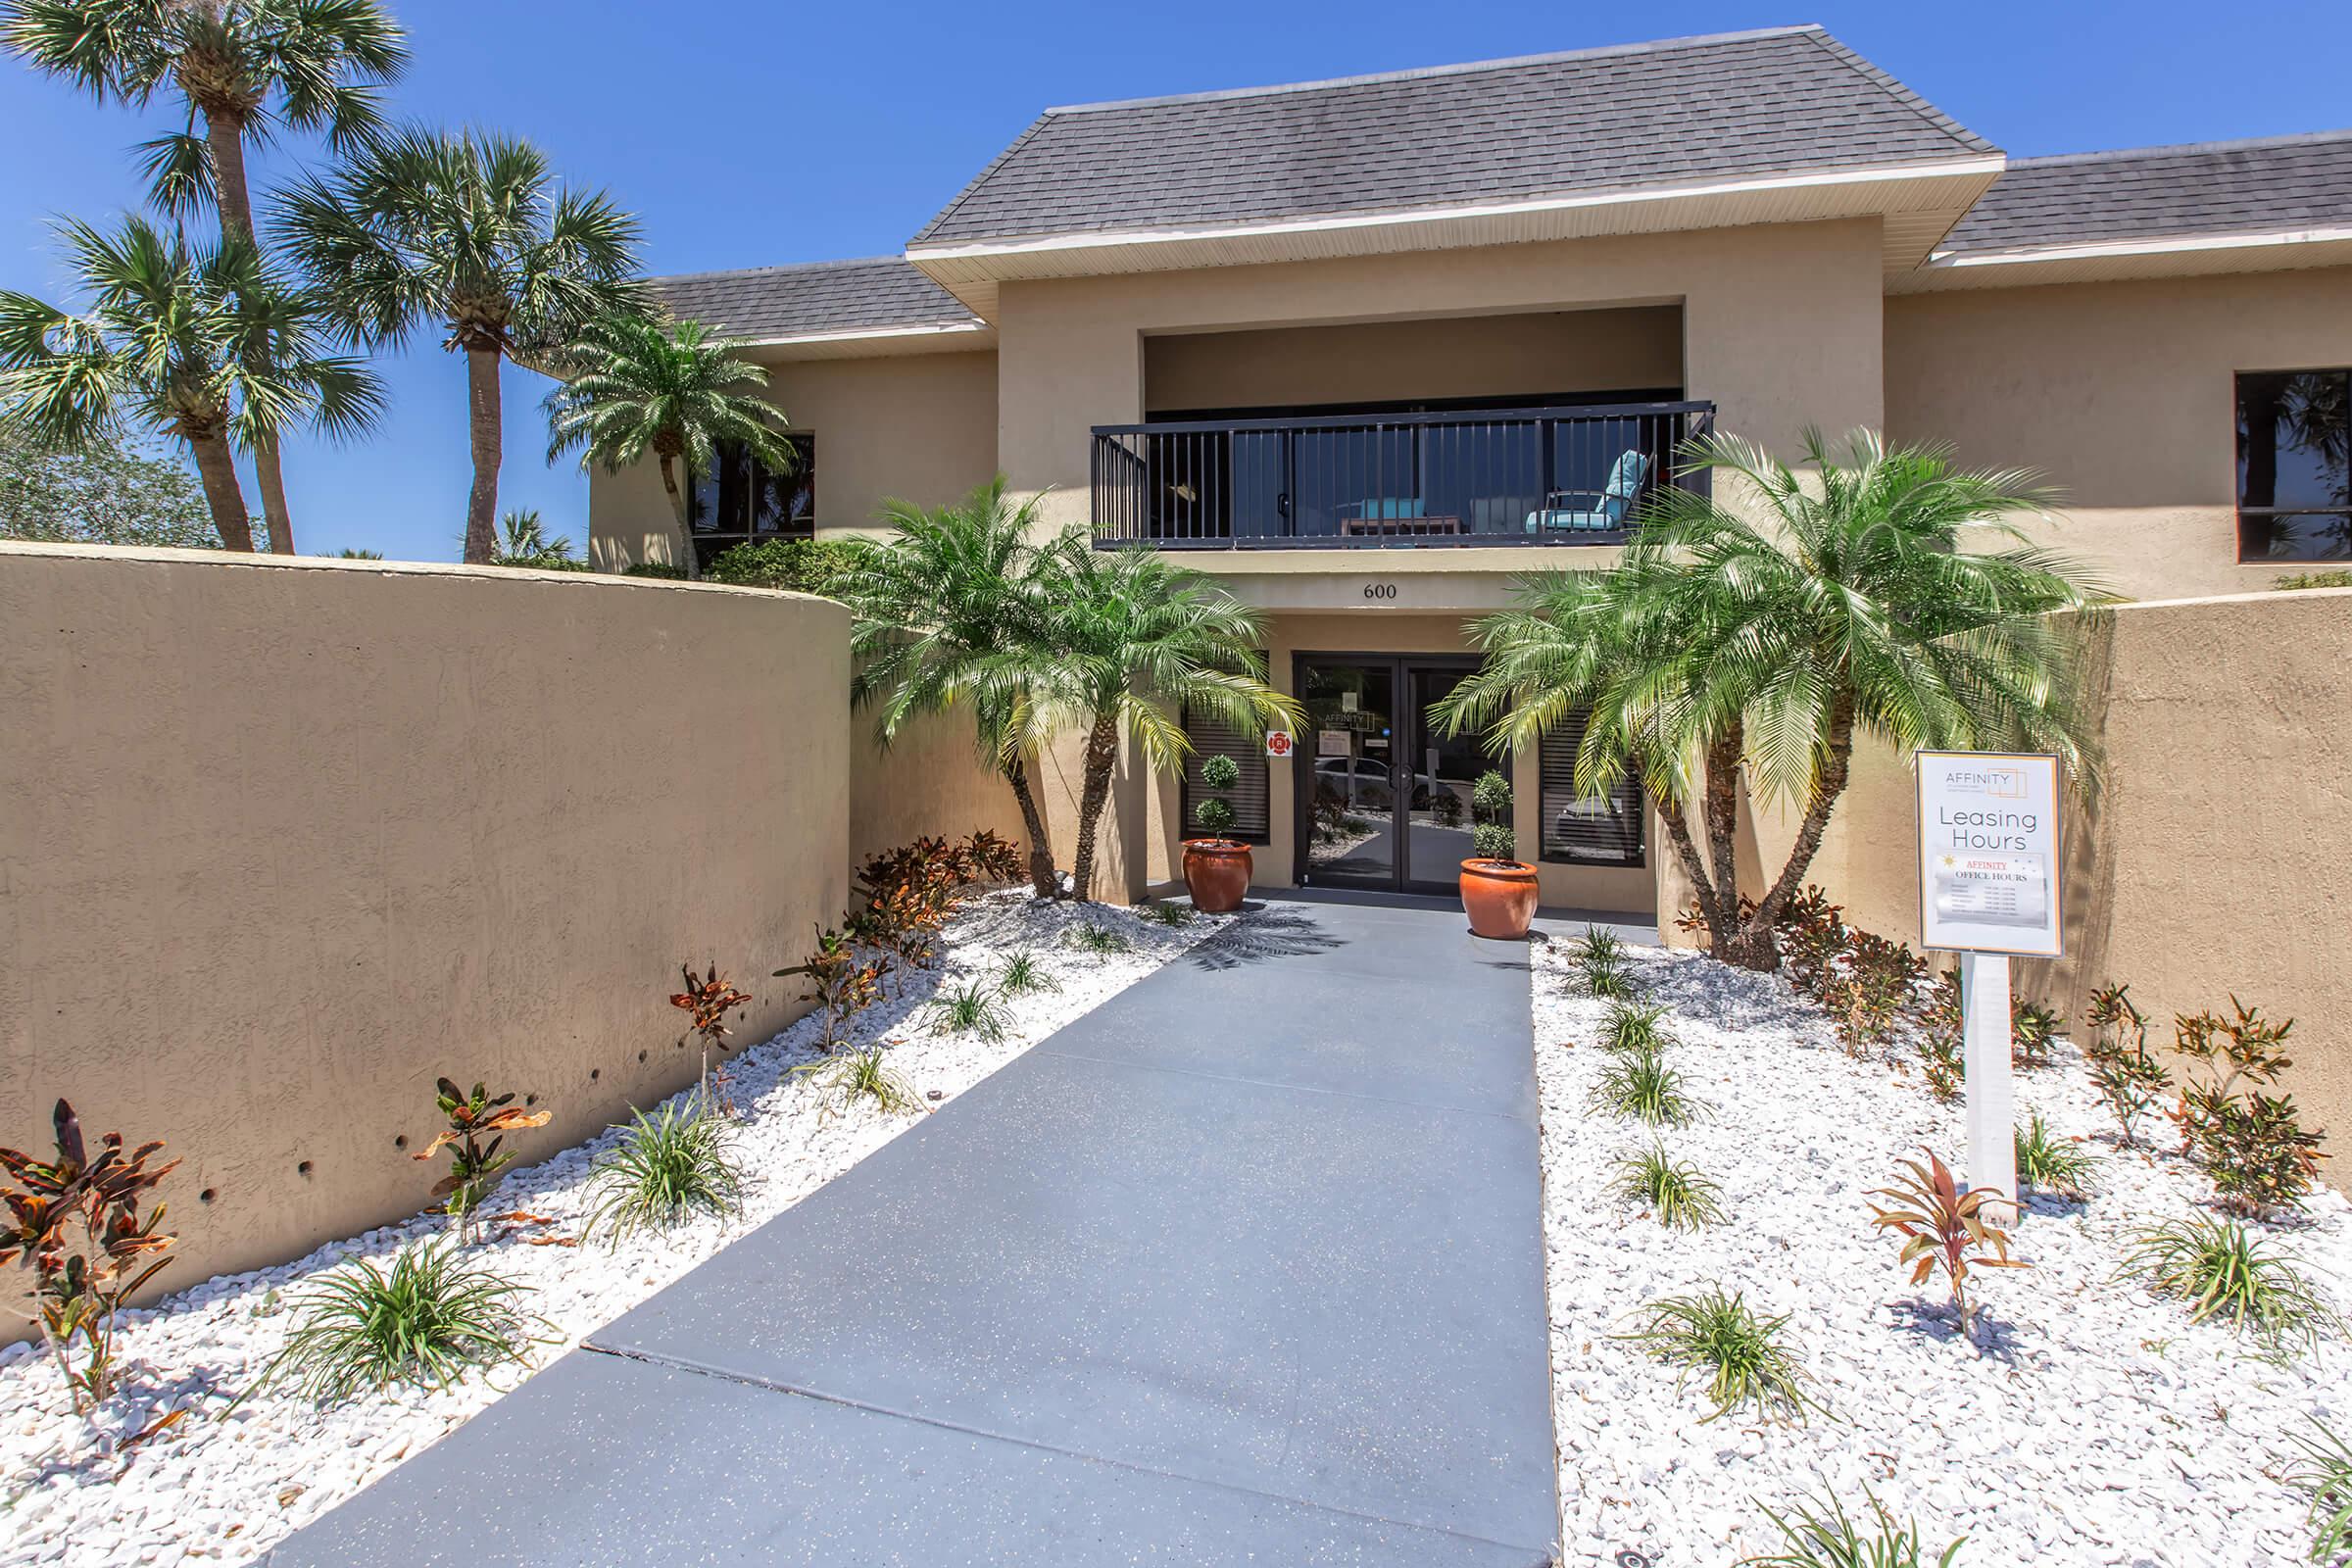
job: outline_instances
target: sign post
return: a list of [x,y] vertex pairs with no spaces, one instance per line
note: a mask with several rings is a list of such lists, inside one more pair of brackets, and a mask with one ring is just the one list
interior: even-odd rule
[[1959,954],[1963,1003],[1963,1048],[1968,1137],[1966,1180],[1969,1187],[1998,1189],[2015,1214],[2014,1098],[2011,1058],[2011,956],[2057,957],[2064,952],[2059,848],[2058,760],[2052,756],[1921,751],[1916,755],[1922,947]]

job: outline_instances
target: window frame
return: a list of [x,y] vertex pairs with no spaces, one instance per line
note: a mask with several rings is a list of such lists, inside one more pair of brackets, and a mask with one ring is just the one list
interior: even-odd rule
[[[1548,808],[1551,774],[1545,761],[1556,727],[1538,739],[1535,749],[1536,797],[1538,809],[1537,846],[1539,862],[1606,869],[1641,870],[1649,867],[1647,825],[1649,803],[1642,780],[1630,768],[1620,783],[1620,792],[1630,790],[1631,846],[1629,856],[1603,856],[1552,849],[1544,815]],[[1573,766],[1574,748],[1569,749],[1571,774],[1559,787],[1567,793],[1574,795]],[[1580,712],[1567,721],[1575,726],[1579,739],[1588,715]]]
[[[743,531],[702,530],[688,522],[686,548],[700,552],[707,548],[708,559],[700,562],[705,571],[724,552],[741,544],[816,538],[821,525],[818,518],[816,431],[796,427],[776,432],[779,438],[802,452],[808,496],[807,527],[761,531],[755,529],[748,497]],[[756,473],[763,470],[763,466],[743,451],[739,442],[723,442],[714,458],[712,472],[691,478],[688,494],[690,520],[706,485],[715,490],[721,483],[719,468],[734,460],[748,463]]]
[[2352,367],[2310,366],[2273,368],[2235,368],[2231,376],[2231,487],[2235,532],[2234,561],[2240,565],[2277,566],[2323,564],[2352,561],[2352,541],[2333,555],[2250,553],[2250,521],[2263,522],[2281,517],[2352,517],[2352,495],[2340,506],[2249,507],[2244,500],[2245,455],[2240,439],[2245,430],[2244,380],[2255,377],[2279,378],[2298,376],[2337,377],[2345,381],[2347,396],[2347,441],[2352,443]]

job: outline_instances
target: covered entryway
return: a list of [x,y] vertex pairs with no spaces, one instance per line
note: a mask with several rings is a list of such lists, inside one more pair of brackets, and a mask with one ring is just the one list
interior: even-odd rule
[[1459,862],[1472,854],[1472,792],[1478,778],[1491,769],[1510,773],[1509,761],[1487,758],[1474,735],[1448,736],[1429,711],[1478,666],[1472,656],[1298,653],[1295,657],[1293,691],[1306,711],[1300,764],[1293,768],[1298,791],[1294,877],[1300,886],[1446,893],[1455,888]]

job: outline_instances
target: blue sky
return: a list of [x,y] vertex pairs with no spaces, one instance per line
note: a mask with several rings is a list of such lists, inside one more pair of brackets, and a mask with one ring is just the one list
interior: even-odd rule
[[[570,181],[603,186],[644,219],[648,269],[675,272],[893,252],[1045,105],[1277,82],[1807,21],[1818,23],[2015,156],[2342,127],[2352,123],[2352,7],[2341,0],[2274,0],[2258,7],[2178,3],[1765,6],[1694,3],[1664,11],[1570,4],[1196,4],[1182,9],[1100,5],[784,7],[753,0],[394,0],[416,59],[394,95],[396,113],[432,122],[489,124],[537,140]],[[349,447],[302,443],[287,464],[299,544],[313,552],[364,545],[403,559],[455,559],[467,481],[462,366],[427,337],[382,366],[393,407],[376,434]],[[171,118],[98,108],[6,59],[0,63],[0,285],[57,297],[63,285],[47,232],[52,214],[108,219],[140,200],[127,150]],[[539,380],[510,371],[502,504],[539,507],[558,530],[585,540],[587,483],[573,465],[546,466]],[[293,144],[258,164],[264,186],[318,152]]]

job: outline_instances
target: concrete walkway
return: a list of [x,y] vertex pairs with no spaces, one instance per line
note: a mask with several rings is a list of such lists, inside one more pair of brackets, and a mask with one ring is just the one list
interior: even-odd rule
[[278,1567],[686,1564],[1223,1564],[1537,1565],[1550,1562],[1557,1516],[1525,950],[1470,939],[1456,909],[1282,903],[1107,1002],[606,1329],[517,1392],[265,1558]]

